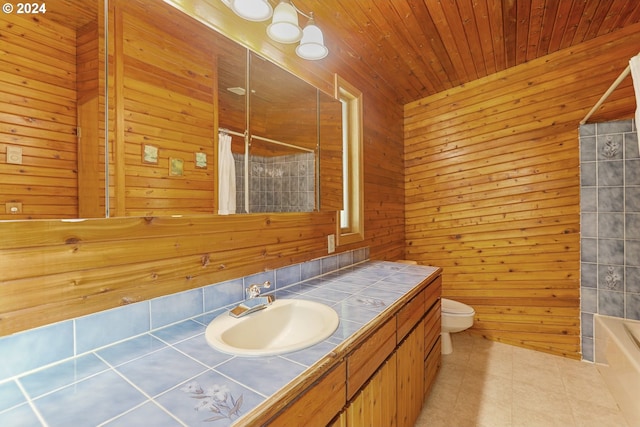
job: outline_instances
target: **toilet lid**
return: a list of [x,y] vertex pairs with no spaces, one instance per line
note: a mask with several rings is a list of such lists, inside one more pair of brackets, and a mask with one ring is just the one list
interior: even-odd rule
[[445,298],[441,298],[441,311],[454,314],[471,314],[475,313],[473,308],[463,303]]

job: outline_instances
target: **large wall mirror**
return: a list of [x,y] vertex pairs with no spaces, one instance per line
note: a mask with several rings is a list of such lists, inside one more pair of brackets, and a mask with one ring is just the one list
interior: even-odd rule
[[[216,214],[218,202],[218,132],[232,136],[231,148],[236,166],[236,212],[300,212],[336,208],[330,203],[322,204],[323,174],[335,183],[336,178],[330,167],[323,171],[324,158],[340,159],[340,103],[309,84],[206,25],[201,16],[159,1],[108,0],[106,20],[104,0],[48,0],[45,14],[35,17],[10,13],[1,14],[3,43],[0,110],[0,220],[95,218],[99,217]],[[207,12],[220,17],[220,10]]]

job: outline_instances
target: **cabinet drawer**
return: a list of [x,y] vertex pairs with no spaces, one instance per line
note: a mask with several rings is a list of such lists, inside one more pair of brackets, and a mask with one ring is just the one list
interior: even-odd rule
[[377,330],[364,342],[351,353],[347,359],[347,400],[351,399],[353,396],[372,375],[396,347],[396,325],[393,317]]
[[425,309],[428,310],[440,299],[442,290],[442,277],[438,276],[435,280],[430,283],[425,290]]
[[346,368],[345,363],[341,363],[325,375],[298,398],[267,424],[270,426],[280,426],[325,425],[329,424],[336,414],[339,413],[346,403],[345,383],[346,373]]
[[424,332],[425,340],[424,355],[425,359],[440,336],[441,330],[441,306],[439,298],[431,308],[425,317],[424,326]]
[[424,303],[425,293],[428,288],[425,288],[405,305],[396,315],[397,323],[397,343],[399,343],[420,320],[425,312],[425,305]]

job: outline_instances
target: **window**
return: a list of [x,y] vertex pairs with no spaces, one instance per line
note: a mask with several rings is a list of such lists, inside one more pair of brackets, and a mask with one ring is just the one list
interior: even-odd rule
[[363,151],[362,96],[361,92],[338,76],[336,76],[336,82],[337,98],[342,102],[343,152],[343,209],[339,214],[339,221],[338,245],[346,244],[364,240],[363,187]]

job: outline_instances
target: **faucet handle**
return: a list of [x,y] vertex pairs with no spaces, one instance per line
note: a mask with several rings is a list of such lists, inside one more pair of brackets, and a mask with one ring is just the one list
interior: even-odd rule
[[254,298],[259,296],[262,288],[266,289],[270,288],[271,284],[270,281],[265,281],[262,285],[258,284],[253,284],[246,288],[246,293],[249,299],[250,298]]

